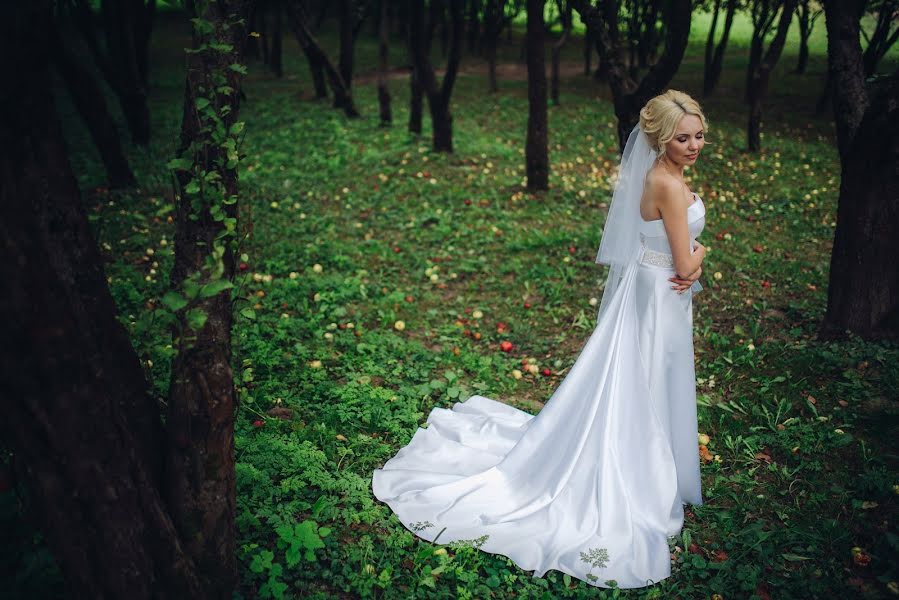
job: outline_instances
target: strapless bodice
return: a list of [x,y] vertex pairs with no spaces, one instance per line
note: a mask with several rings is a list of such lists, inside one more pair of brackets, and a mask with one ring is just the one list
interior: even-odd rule
[[[641,216],[639,227],[641,243],[647,249],[666,254],[671,254],[671,249],[662,219],[644,221]],[[705,224],[705,207],[700,197],[694,193],[696,200],[688,206],[687,215],[688,224],[691,240],[695,240],[702,231]]]

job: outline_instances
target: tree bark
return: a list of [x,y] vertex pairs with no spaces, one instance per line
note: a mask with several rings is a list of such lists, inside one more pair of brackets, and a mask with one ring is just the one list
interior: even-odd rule
[[50,5],[44,0],[12,5],[0,26],[0,63],[15,94],[0,94],[0,109],[5,117],[0,123],[0,238],[5,259],[0,262],[0,275],[6,288],[0,298],[2,348],[0,352],[0,401],[6,417],[0,426],[22,469],[21,479],[28,488],[32,511],[65,577],[72,598],[206,598],[190,557],[186,554],[160,491],[162,432],[158,409],[126,331],[115,317],[115,307],[67,155],[49,85]]
[[52,60],[63,80],[77,110],[84,121],[104,164],[110,188],[125,188],[135,185],[136,181],[122,147],[115,123],[108,111],[102,91],[90,71],[82,66],[64,46],[60,34],[54,29],[50,33]]
[[560,5],[560,16],[563,26],[563,32],[559,39],[552,47],[552,63],[551,90],[550,94],[554,105],[559,106],[560,64],[560,58],[562,50],[569,40],[572,26],[572,11],[570,3],[565,2],[564,7]]
[[481,0],[469,0],[469,7],[467,36],[468,52],[473,55],[477,50],[477,43],[480,33],[480,24],[479,19]]
[[339,35],[339,47],[338,68],[341,78],[344,83],[348,95],[352,97],[352,80],[354,57],[353,19],[352,0],[337,0]]
[[865,83],[860,38],[860,1],[829,0],[824,3],[826,28],[828,33],[828,63],[833,92],[832,96],[841,166],[840,196],[831,262],[827,310],[819,332],[823,338],[842,337],[851,332],[864,338],[899,338],[899,272],[895,267],[895,258],[899,252],[899,72],[870,88]]
[[276,0],[273,4],[272,27],[272,33],[270,58],[270,66],[276,77],[283,78],[283,21],[282,8],[280,0]]
[[427,97],[432,121],[432,139],[433,149],[438,152],[453,152],[452,133],[452,116],[449,109],[450,100],[461,56],[462,33],[464,25],[463,0],[450,0],[452,32],[446,68],[442,83],[438,86],[437,80],[429,60],[422,35],[424,28],[424,11],[423,0],[410,0],[410,51],[416,73],[416,79]]
[[[761,148],[761,130],[762,104],[767,94],[771,74],[779,59],[785,43],[786,37],[798,0],[784,0],[775,36],[763,58],[758,59],[754,70],[749,72],[749,84],[747,90],[747,96],[749,107],[747,130],[747,145],[750,152],[759,152]],[[763,37],[760,37],[758,51],[760,57],[762,49]]]
[[380,122],[382,126],[389,126],[392,121],[391,106],[391,98],[387,79],[388,59],[389,19],[389,0],[380,0],[379,37],[379,60],[378,83],[378,95]]
[[[172,343],[178,352],[173,360],[167,415],[166,493],[172,516],[186,549],[200,570],[203,587],[212,597],[229,598],[237,581],[234,524],[236,499],[234,461],[234,414],[238,403],[231,366],[231,329],[233,317],[230,290],[198,295],[190,307],[206,314],[205,322],[197,323],[184,311],[178,311],[178,326]],[[236,269],[232,238],[224,237],[229,228],[216,210],[236,223],[230,230],[236,231],[238,184],[236,151],[215,137],[215,128],[210,126],[196,100],[207,97],[227,132],[238,120],[241,75],[228,67],[241,62],[245,32],[246,0],[211,2],[200,17],[213,24],[214,32],[206,36],[195,29],[193,48],[217,42],[231,45],[228,51],[207,50],[189,55],[179,156],[194,163],[192,170],[178,170],[179,190],[175,238],[175,258],[171,276],[172,290],[182,290],[188,278],[200,286],[216,280],[232,281]],[[222,189],[204,194],[198,171],[216,174]],[[215,250],[222,252],[218,269],[207,266]],[[190,192],[190,176],[200,179],[201,191]],[[231,93],[220,90],[216,77],[224,76]]]
[[589,76],[591,71],[592,54],[593,46],[593,42],[591,38],[591,34],[588,28],[584,33],[583,59],[584,65],[584,69],[583,76]]
[[506,0],[486,0],[484,11],[482,47],[487,64],[488,90],[492,94],[498,92],[497,69],[497,49],[500,42],[500,37],[504,24],[504,16]]
[[423,91],[417,75],[416,70],[413,65],[410,75],[410,106],[408,128],[409,132],[421,136],[423,124]]
[[529,114],[526,141],[526,163],[527,189],[531,191],[548,189],[549,164],[548,159],[548,137],[547,92],[545,68],[544,35],[544,0],[527,0],[527,57]]
[[797,7],[797,14],[800,31],[800,44],[796,70],[797,74],[805,74],[808,65],[809,53],[809,39],[811,35],[816,21],[821,12],[813,12],[810,4],[810,0],[800,0]]
[[721,37],[716,45],[712,42],[715,30],[714,22],[707,41],[703,91],[704,96],[710,96],[714,91],[720,79],[723,67],[723,58],[729,41],[729,37],[737,6],[737,0],[727,0],[727,5],[724,26]]
[[899,38],[899,25],[891,33],[891,27],[897,23],[897,12],[899,12],[899,0],[885,0],[880,6],[874,33],[870,37],[868,45],[863,55],[864,73],[869,77],[875,73],[881,60]]
[[[298,0],[289,0],[285,5],[296,39],[306,55],[315,78],[323,69],[334,95],[334,107],[343,109],[345,114],[352,119],[360,116],[355,106],[351,95],[341,75],[333,65],[306,25],[306,18],[303,10]],[[317,86],[317,94],[321,91]],[[316,81],[316,86],[320,85]]]

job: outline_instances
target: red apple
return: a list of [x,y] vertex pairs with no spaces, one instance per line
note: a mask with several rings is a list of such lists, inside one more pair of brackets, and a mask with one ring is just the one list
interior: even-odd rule
[[545,376],[550,376],[552,373],[550,369],[549,368],[545,368],[542,370],[542,374]]
[[501,350],[504,352],[509,352],[513,349],[513,345],[511,342],[507,341],[502,341],[500,345]]
[[258,419],[253,422],[253,427],[258,428],[263,427],[265,423],[266,422],[260,419]]

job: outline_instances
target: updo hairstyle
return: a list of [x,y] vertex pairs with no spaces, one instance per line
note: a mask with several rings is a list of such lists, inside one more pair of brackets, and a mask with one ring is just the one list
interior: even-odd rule
[[680,120],[686,115],[694,115],[700,119],[704,132],[708,125],[699,103],[686,93],[676,90],[669,90],[650,99],[640,111],[640,126],[647,136],[651,146],[660,156],[664,151],[667,143],[674,138]]

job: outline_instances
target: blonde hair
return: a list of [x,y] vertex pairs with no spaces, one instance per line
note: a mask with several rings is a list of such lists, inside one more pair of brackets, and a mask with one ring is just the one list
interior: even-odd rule
[[686,115],[694,115],[700,119],[704,132],[707,127],[707,123],[699,103],[686,93],[676,90],[669,90],[650,99],[640,111],[640,126],[647,136],[652,147],[661,155],[664,151],[667,143],[673,139],[681,119]]

